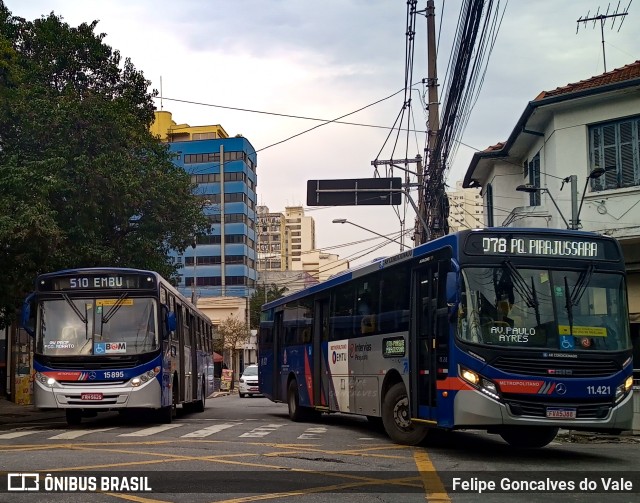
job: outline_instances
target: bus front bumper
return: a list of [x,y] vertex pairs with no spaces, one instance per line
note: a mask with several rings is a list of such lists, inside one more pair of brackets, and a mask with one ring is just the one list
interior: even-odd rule
[[34,403],[37,408],[47,409],[54,408],[103,409],[146,408],[161,408],[161,387],[158,379],[154,379],[135,387],[128,384],[112,384],[98,383],[68,386],[64,384],[58,384],[54,387],[47,386],[37,381],[34,382]]
[[[457,392],[454,401],[454,428],[498,426],[508,425],[513,426],[551,426],[569,429],[582,429],[592,431],[598,431],[627,430],[631,429],[633,420],[633,392],[629,393],[619,402],[610,408],[607,415],[601,418],[551,419],[540,415],[514,414],[507,405],[491,398],[476,390],[462,390]],[[543,410],[547,407],[561,407],[552,403],[540,404]],[[579,408],[581,404],[574,404],[565,406],[567,408]]]

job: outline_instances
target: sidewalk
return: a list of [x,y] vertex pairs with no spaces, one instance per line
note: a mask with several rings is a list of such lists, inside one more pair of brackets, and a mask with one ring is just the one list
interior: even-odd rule
[[50,410],[38,410],[32,405],[20,405],[10,401],[3,397],[0,397],[0,426],[7,424],[15,424],[35,422],[39,421],[58,420],[65,420],[65,411],[60,409]]

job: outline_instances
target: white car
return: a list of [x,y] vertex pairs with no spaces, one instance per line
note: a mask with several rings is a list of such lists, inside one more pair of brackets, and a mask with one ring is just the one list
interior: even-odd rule
[[257,395],[261,394],[259,389],[258,378],[258,366],[254,364],[246,367],[243,372],[239,380],[239,397],[243,398],[248,395]]

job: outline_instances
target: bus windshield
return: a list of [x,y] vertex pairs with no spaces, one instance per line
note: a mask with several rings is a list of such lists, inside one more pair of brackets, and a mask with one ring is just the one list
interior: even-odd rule
[[627,303],[623,276],[619,274],[593,272],[593,266],[587,266],[581,271],[561,271],[545,269],[518,269],[509,261],[505,261],[499,267],[467,268],[462,270],[461,300],[457,313],[457,337],[468,342],[497,346],[547,349],[565,352],[578,351],[617,351],[631,349],[631,344],[626,312]]
[[155,300],[150,298],[129,298],[124,294],[119,298],[69,298],[66,294],[61,298],[42,301],[39,305],[39,315],[37,335],[37,348],[39,353],[50,356],[68,356],[89,355],[102,356],[128,354],[139,354],[153,351],[158,348],[157,304]]

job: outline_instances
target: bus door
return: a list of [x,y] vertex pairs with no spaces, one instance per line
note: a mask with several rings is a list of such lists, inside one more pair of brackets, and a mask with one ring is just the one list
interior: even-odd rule
[[282,351],[284,346],[283,343],[284,332],[283,325],[283,310],[275,313],[274,317],[273,332],[273,347],[272,396],[274,400],[282,400],[286,401],[286,397],[283,397],[282,392],[281,379],[283,359]]
[[181,346],[183,350],[184,385],[182,387],[182,399],[187,402],[192,401],[191,390],[192,390],[193,372],[193,368],[192,353],[191,349],[194,318],[191,312],[187,309],[185,309],[185,318],[186,322],[183,333],[183,343]]
[[313,343],[313,405],[329,407],[329,378],[326,359],[323,356],[322,348],[327,345],[328,341],[329,327],[329,297],[315,300],[313,321],[314,322],[312,339]]
[[178,343],[177,366],[176,370],[178,375],[179,384],[178,386],[179,390],[178,397],[179,401],[184,400],[185,392],[185,365],[184,342],[185,332],[189,329],[186,327],[187,321],[186,317],[187,315],[186,311],[182,305],[178,305],[177,310],[177,333]]
[[410,386],[411,408],[413,416],[436,421],[437,391],[436,384],[437,380],[446,378],[447,360],[447,334],[438,335],[440,330],[446,330],[447,308],[445,294],[447,261],[434,262],[413,271],[412,292],[412,321],[410,341]]

